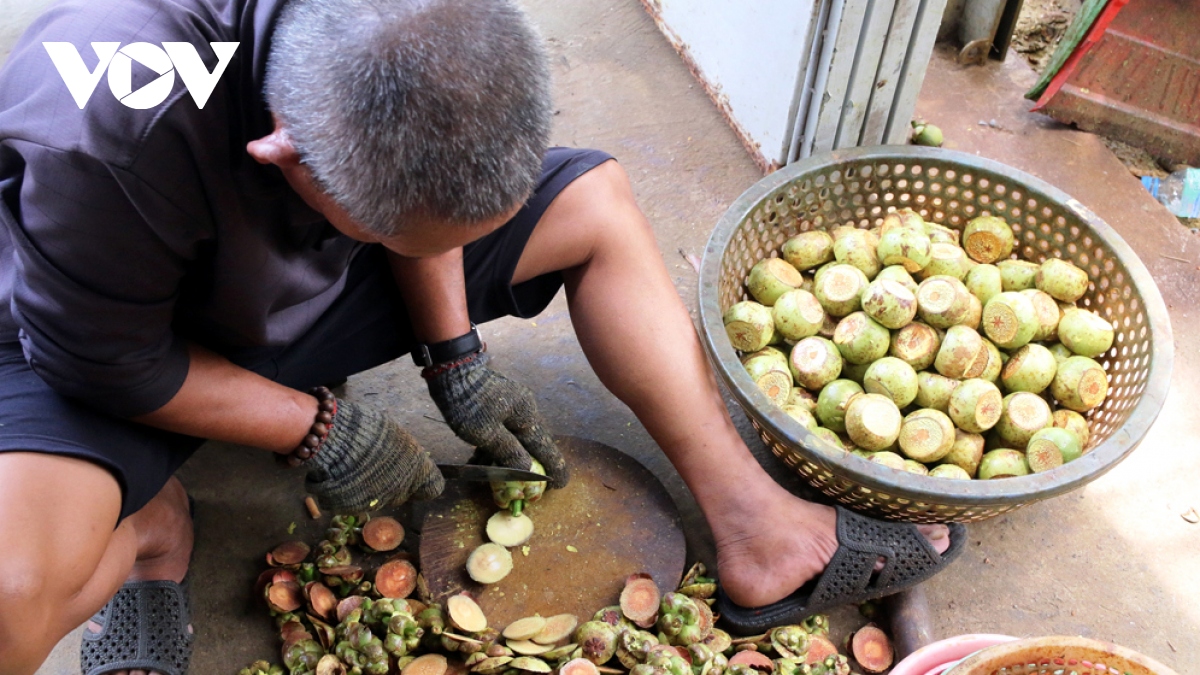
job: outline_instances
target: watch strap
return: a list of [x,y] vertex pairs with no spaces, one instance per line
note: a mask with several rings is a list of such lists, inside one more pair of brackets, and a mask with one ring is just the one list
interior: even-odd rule
[[439,364],[456,360],[466,356],[483,350],[484,346],[476,325],[472,322],[470,331],[464,335],[441,342],[430,344],[418,343],[412,351],[413,360],[416,365],[426,368]]

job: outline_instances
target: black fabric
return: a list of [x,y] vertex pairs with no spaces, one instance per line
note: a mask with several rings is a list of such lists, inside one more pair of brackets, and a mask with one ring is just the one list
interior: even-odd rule
[[[65,455],[94,461],[112,472],[124,491],[121,519],[142,508],[203,441],[198,439],[166,433],[110,416],[59,394],[31,370],[18,343],[0,341],[0,451],[30,451]],[[416,341],[382,249],[376,245],[363,248],[352,261],[344,291],[310,330],[289,346],[227,349],[222,352],[234,362],[288,386],[301,389],[336,381],[406,355]],[[515,286],[510,283],[521,254],[538,221],[555,196],[573,180],[612,157],[601,151],[552,148],[546,156],[543,180],[529,201],[508,224],[465,248],[464,259],[470,319],[479,325],[504,316],[532,317],[544,310],[562,285],[561,273],[548,274]]]

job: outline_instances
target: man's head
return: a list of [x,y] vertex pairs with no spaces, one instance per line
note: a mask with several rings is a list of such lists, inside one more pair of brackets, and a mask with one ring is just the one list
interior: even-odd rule
[[[277,122],[276,139],[291,145],[315,187],[369,236],[385,239],[419,223],[440,222],[479,226],[510,214],[536,185],[548,136],[550,111],[548,75],[540,42],[521,12],[510,0],[291,0],[277,22],[268,63],[266,97]],[[295,175],[283,167],[294,186]]]

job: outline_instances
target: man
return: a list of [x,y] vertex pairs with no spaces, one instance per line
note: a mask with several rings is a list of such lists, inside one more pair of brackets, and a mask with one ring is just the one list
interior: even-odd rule
[[[192,539],[187,497],[172,473],[205,438],[270,450],[307,475],[308,489],[335,512],[370,509],[438,495],[443,482],[420,444],[387,412],[335,398],[317,387],[413,352],[451,429],[493,462],[526,469],[534,456],[547,468],[550,488],[566,484],[568,472],[527,389],[492,369],[473,326],[504,315],[535,316],[564,285],[580,342],[603,383],[634,411],[692,489],[716,537],[725,612],[751,626],[759,617],[786,618],[852,596],[795,590],[835,560],[837,583],[878,596],[936,572],[959,550],[944,527],[889,526],[797,499],[770,480],[740,440],[724,407],[686,310],[677,296],[621,167],[601,152],[546,148],[550,109],[545,58],[531,27],[508,0],[77,0],[54,6],[27,31],[0,75],[0,464],[0,675],[31,674],[62,636],[84,621],[83,672],[185,673],[192,645],[185,584]],[[195,44],[208,72],[217,68],[211,42],[238,42],[237,51],[202,109],[178,80],[162,104],[136,109],[99,88],[80,110],[44,43],[68,43],[84,53],[100,41]],[[133,70],[126,90],[119,85],[124,62],[116,61],[116,92],[137,92],[161,75]],[[850,540],[865,530],[895,532],[887,542]],[[910,551],[875,560],[888,544]]]

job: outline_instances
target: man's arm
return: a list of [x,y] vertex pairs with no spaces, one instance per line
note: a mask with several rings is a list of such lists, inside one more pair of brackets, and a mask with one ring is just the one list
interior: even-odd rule
[[457,248],[439,256],[427,258],[408,258],[388,250],[389,261],[394,278],[406,305],[416,338],[421,343],[430,344],[449,340],[466,334],[470,329],[470,320],[467,307],[462,248]]
[[231,363],[222,357],[194,344],[188,347],[190,360],[187,375],[182,387],[165,405],[150,413],[133,418],[137,422],[165,430],[208,439],[241,444],[285,454],[296,448],[312,426],[317,410],[317,400],[308,394],[283,386]]

